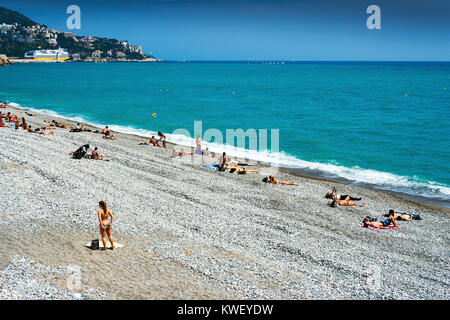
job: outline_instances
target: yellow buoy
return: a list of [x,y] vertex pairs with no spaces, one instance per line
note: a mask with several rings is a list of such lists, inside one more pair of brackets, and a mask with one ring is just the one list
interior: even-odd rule
[[152,116],[154,118],[156,118],[156,113],[153,113]]

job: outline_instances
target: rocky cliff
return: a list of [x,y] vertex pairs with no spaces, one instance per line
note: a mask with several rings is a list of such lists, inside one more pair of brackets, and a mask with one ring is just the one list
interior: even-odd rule
[[0,66],[3,66],[12,64],[9,60],[6,55],[0,54]]

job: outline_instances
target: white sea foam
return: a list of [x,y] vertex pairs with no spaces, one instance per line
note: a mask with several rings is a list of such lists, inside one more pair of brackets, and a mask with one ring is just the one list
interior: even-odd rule
[[[386,172],[361,168],[356,166],[351,168],[332,163],[311,162],[299,159],[283,152],[277,152],[250,150],[222,144],[203,142],[201,147],[205,148],[208,147],[211,152],[218,153],[226,152],[229,156],[261,162],[269,164],[273,166],[294,169],[298,169],[310,171],[317,173],[324,177],[347,180],[353,183],[370,185],[374,188],[400,192],[412,195],[449,201],[450,199],[450,187],[433,181],[420,181],[415,177],[402,176]],[[24,108],[19,104],[12,102],[7,102],[10,106],[27,110],[38,113],[67,119],[73,121],[88,124],[95,127],[101,128],[106,125],[91,121],[78,116],[72,116],[62,115],[51,110],[43,109]],[[109,125],[109,128],[114,131],[146,137],[156,136],[158,132],[149,130],[136,128],[129,126]],[[195,139],[184,135],[176,134],[166,134],[168,141],[181,146],[195,147]]]

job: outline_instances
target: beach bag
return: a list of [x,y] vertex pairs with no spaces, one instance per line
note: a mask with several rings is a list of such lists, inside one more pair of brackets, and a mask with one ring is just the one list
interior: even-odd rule
[[78,159],[82,159],[84,155],[85,152],[81,151],[83,150],[78,149],[78,150],[74,152],[73,157],[73,158]]
[[99,240],[97,239],[93,240],[92,239],[91,245],[91,249],[94,250],[99,250]]

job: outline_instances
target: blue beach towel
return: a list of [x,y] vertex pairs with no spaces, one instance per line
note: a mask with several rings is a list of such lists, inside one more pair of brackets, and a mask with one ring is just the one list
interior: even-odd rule
[[203,167],[216,170],[218,169],[218,165],[203,165]]

